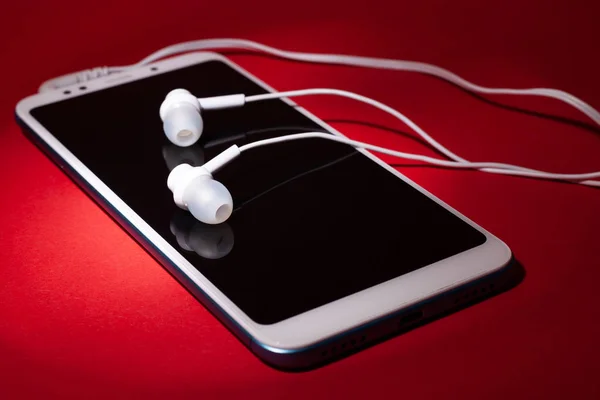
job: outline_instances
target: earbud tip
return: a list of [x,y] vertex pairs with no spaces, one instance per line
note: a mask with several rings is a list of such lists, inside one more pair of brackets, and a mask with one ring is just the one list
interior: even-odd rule
[[203,121],[199,112],[192,105],[181,105],[170,110],[165,116],[163,126],[164,132],[168,139],[174,144],[181,147],[187,147],[192,145],[197,142],[201,135],[203,128]]
[[202,181],[197,184],[190,185],[190,189],[186,190],[183,197],[189,211],[196,219],[207,224],[219,224],[225,222],[231,215],[233,211],[233,200],[231,195],[225,186],[219,182],[212,179],[208,179],[201,177]]

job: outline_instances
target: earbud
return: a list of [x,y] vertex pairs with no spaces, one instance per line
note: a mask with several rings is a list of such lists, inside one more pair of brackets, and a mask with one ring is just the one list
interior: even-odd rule
[[172,170],[167,181],[167,185],[173,193],[174,202],[181,208],[190,212],[198,221],[208,224],[220,224],[229,218],[233,210],[233,203],[232,196],[224,185],[219,182],[214,180],[208,169],[204,167],[193,167],[188,164],[181,164]]
[[215,110],[242,107],[246,102],[246,97],[242,94],[227,95],[202,98],[197,98],[187,90],[183,89],[175,89],[168,93],[160,108],[160,116],[163,123],[163,130],[168,139],[174,144],[181,147],[187,147],[192,145],[197,142],[203,131],[204,124],[200,113],[204,110]]
[[185,89],[175,89],[168,93],[160,108],[160,116],[163,123],[164,132],[168,139],[174,144],[181,147],[187,147],[192,145],[197,142],[201,135],[203,130],[203,121],[200,113],[201,107],[198,99]]
[[240,150],[237,146],[233,145],[200,167],[193,167],[188,164],[181,164],[174,168],[170,173],[167,180],[167,186],[173,193],[173,199],[177,206],[188,211],[199,221],[208,224],[219,224],[227,220],[233,212],[233,200],[231,195],[224,185],[213,179],[212,174],[240,155]]

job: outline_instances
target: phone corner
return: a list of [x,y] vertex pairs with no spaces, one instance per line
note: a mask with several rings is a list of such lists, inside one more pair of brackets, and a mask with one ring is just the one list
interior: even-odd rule
[[510,247],[502,240],[494,235],[487,233],[486,236],[486,240],[483,246],[487,246],[487,258],[493,261],[494,268],[488,272],[492,273],[498,272],[510,267],[514,260],[514,256]]
[[279,371],[286,372],[301,372],[315,368],[318,364],[310,349],[288,349],[280,348],[268,345],[256,340],[256,338],[251,338],[249,347],[252,353],[266,365]]
[[20,99],[15,105],[14,110],[15,118],[18,120],[23,120],[30,115],[30,111],[34,106],[36,98],[40,94],[33,94]]
[[514,255],[512,251],[508,245],[503,241],[497,238],[496,237],[497,243],[497,247],[495,250],[497,253],[498,260],[500,265],[499,270],[509,268],[514,261]]

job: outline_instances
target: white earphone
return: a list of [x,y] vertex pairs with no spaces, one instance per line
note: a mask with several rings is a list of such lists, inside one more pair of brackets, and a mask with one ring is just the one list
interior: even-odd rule
[[204,127],[203,120],[200,113],[204,110],[214,110],[227,108],[240,107],[244,105],[246,101],[244,94],[222,96],[200,99],[195,97],[188,91],[184,89],[175,89],[168,93],[160,108],[160,116],[163,123],[163,127],[165,134],[170,141],[174,144],[181,147],[187,147],[192,145],[197,142],[201,135]]
[[233,145],[203,165],[194,167],[188,164],[181,164],[174,168],[168,176],[167,185],[172,192],[174,201],[177,206],[188,211],[198,220],[207,224],[219,224],[227,220],[233,211],[233,200],[231,195],[224,185],[213,179],[213,174],[240,154],[239,147]]
[[440,166],[453,168],[476,169],[487,172],[544,179],[564,180],[591,186],[600,186],[600,182],[592,179],[600,178],[600,171],[580,174],[560,174],[541,171],[510,164],[490,162],[471,162],[460,157],[436,141],[406,116],[386,105],[375,100],[350,92],[333,89],[308,89],[248,96],[241,94],[218,96],[207,98],[197,98],[185,89],[176,89],[168,93],[160,108],[160,115],[163,122],[164,133],[171,142],[180,147],[187,147],[196,143],[202,134],[203,124],[201,111],[239,107],[247,103],[286,97],[319,94],[338,95],[367,103],[389,113],[404,122],[435,148],[453,161],[443,160],[421,155],[397,151],[321,132],[309,132],[289,135],[256,141],[239,147],[235,144],[202,166],[193,167],[187,164],[179,165],[172,170],[168,179],[168,186],[173,193],[175,203],[181,208],[189,211],[200,221],[207,224],[218,224],[227,220],[233,211],[233,200],[228,190],[219,182],[214,180],[212,176],[216,171],[239,156],[244,151],[258,147],[287,141],[312,138],[325,139],[402,158],[421,161]]
[[[398,111],[380,102],[355,93],[334,89],[309,89],[249,96],[238,94],[205,98],[197,98],[185,89],[176,89],[169,93],[159,109],[165,134],[172,143],[181,147],[191,146],[200,138],[204,126],[201,113],[206,110],[240,107],[249,102],[297,96],[326,94],[346,97],[371,105],[396,117],[409,127],[449,160],[402,152],[348,139],[341,136],[319,132],[308,132],[252,142],[241,147],[233,146],[199,168],[184,164],[173,169],[168,180],[168,186],[173,192],[175,203],[180,207],[188,210],[200,221],[210,224],[217,224],[229,218],[233,209],[231,195],[223,185],[212,178],[212,174],[245,151],[261,146],[299,139],[316,138],[335,141],[363,149],[449,168],[477,169],[485,172],[542,179],[559,180],[590,186],[600,187],[600,172],[573,174],[552,173],[510,164],[491,162],[472,162],[454,153],[434,139],[415,123]],[[447,70],[431,64],[410,61],[337,54],[306,53],[283,50],[248,40],[227,38],[200,40],[176,44],[157,51],[136,64],[122,67],[102,67],[73,73],[49,80],[40,86],[40,92],[56,89],[144,66],[160,59],[180,53],[192,51],[222,49],[239,49],[269,54],[277,57],[296,61],[415,72],[436,76],[468,91],[488,95],[539,96],[558,100],[576,108],[600,126],[600,112],[582,100],[564,91],[548,88],[536,88],[518,89],[485,87],[471,82]]]
[[163,129],[168,139],[174,144],[182,147],[186,147],[192,145],[199,139],[203,129],[203,121],[200,112],[200,104],[197,98],[188,91],[183,89],[177,89],[170,92],[166,97],[160,108],[160,116],[163,123]]

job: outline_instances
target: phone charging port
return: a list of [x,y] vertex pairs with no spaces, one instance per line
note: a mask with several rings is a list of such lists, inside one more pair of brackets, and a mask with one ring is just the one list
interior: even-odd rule
[[423,317],[423,312],[420,310],[418,310],[405,315],[401,317],[399,324],[401,326],[405,326],[413,323],[419,320]]

